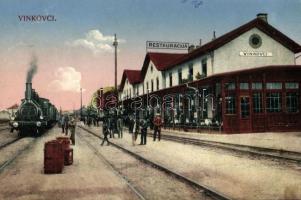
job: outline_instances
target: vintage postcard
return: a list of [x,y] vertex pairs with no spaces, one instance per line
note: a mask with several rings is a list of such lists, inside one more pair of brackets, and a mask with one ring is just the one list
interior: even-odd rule
[[300,0],[107,0],[0,0],[0,89],[0,199],[7,200],[89,199],[93,200],[112,199],[128,200],[137,199],[187,200],[194,199],[244,199],[248,200],[301,199],[301,8]]

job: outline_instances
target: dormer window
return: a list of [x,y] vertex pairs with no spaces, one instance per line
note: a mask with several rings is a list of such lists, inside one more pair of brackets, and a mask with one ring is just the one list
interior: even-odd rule
[[153,65],[152,64],[150,69],[152,74],[153,70]]

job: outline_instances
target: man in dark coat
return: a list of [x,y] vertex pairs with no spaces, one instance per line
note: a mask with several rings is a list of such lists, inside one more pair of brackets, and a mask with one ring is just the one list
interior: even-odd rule
[[107,142],[107,145],[109,145],[109,141],[108,138],[109,132],[107,124],[107,122],[104,122],[103,125],[103,130],[102,128],[103,136],[104,136],[102,141],[101,145],[102,147],[105,141]]
[[122,116],[119,116],[117,120],[117,127],[118,133],[118,137],[121,137],[122,139],[123,135],[123,121]]
[[72,142],[72,145],[75,145],[75,135],[76,123],[76,119],[72,116],[70,120],[69,121],[69,125],[68,123],[70,130],[71,133],[70,138]]
[[162,120],[159,112],[158,114],[157,112],[156,116],[155,116],[153,121],[154,127],[153,141],[156,141],[156,137],[158,134],[158,139],[160,142],[161,136],[161,127],[163,123],[162,124]]
[[146,145],[147,137],[147,125],[148,127],[147,119],[145,118],[141,120],[141,140],[140,145]]
[[69,121],[69,116],[67,115],[65,115],[64,122],[63,126],[64,126],[65,131],[65,135],[68,135]]

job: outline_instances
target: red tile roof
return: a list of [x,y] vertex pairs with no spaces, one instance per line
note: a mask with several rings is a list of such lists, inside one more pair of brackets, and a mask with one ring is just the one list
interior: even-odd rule
[[122,90],[124,86],[126,78],[127,80],[128,78],[129,83],[133,85],[134,84],[140,83],[142,80],[141,75],[141,71],[139,70],[131,70],[125,69],[127,70],[124,70],[120,86],[119,90]]
[[154,64],[156,68],[160,71],[162,71],[166,70],[166,66],[167,66],[173,62],[173,61],[183,57],[183,56],[187,54],[171,53],[148,53],[148,55],[150,59]]
[[184,53],[168,53],[148,52],[145,57],[141,72],[142,74],[142,76],[143,80],[147,71],[148,65],[149,67],[149,62],[152,61],[157,70],[162,71],[169,69],[170,64],[174,62],[174,61],[183,57],[186,55],[187,55],[187,53],[183,54]]

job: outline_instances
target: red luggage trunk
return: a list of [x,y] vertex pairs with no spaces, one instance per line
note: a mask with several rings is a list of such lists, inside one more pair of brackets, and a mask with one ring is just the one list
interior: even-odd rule
[[64,155],[64,164],[67,165],[72,165],[73,163],[73,149],[71,148],[67,149],[66,148]]
[[70,148],[70,138],[68,137],[57,137],[56,139],[62,144],[63,148],[64,152],[65,150]]
[[63,169],[64,165],[64,156],[62,144],[60,143],[56,140],[51,140],[53,141],[46,142],[44,146],[44,173],[48,174],[53,173],[61,173]]
[[57,137],[57,141],[59,141],[62,145],[63,149],[64,161],[64,165],[71,165],[73,162],[73,149],[70,148],[70,138],[68,137]]

